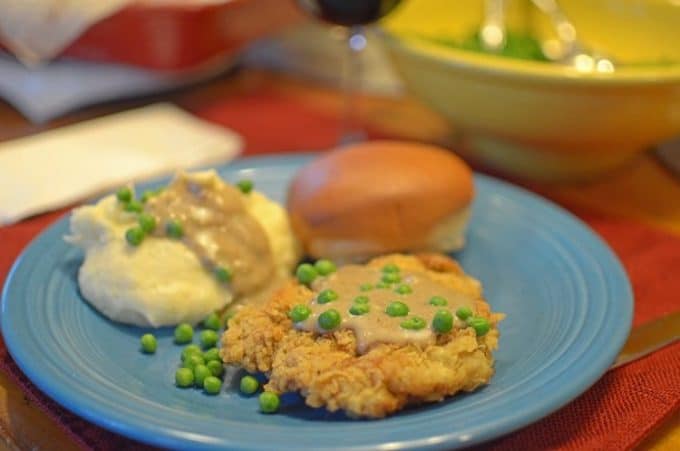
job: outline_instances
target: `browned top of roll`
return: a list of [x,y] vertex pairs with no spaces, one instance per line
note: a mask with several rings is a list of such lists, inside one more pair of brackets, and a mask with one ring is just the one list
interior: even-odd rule
[[290,187],[288,198],[288,209],[296,232],[304,243],[312,239],[320,239],[376,242],[385,247],[385,251],[414,248],[444,218],[462,210],[470,204],[474,190],[471,170],[461,159],[445,149],[417,143],[389,141],[371,141],[333,150],[312,161],[297,173]]

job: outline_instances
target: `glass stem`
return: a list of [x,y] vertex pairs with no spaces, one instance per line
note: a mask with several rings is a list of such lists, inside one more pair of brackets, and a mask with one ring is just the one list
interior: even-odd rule
[[362,67],[361,54],[366,46],[366,39],[362,26],[353,26],[347,28],[347,52],[345,64],[343,93],[344,99],[342,125],[340,140],[340,144],[344,144],[363,140],[365,137],[358,124],[357,109],[357,102],[360,90],[362,77]]

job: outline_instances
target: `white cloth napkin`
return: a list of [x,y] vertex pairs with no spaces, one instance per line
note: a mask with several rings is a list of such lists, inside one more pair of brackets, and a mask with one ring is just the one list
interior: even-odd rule
[[96,63],[84,61],[66,60],[55,61],[47,65],[30,69],[12,58],[0,56],[0,95],[13,105],[33,123],[43,123],[82,106],[91,105],[99,102],[155,93],[189,84],[212,77],[227,70],[233,64],[233,60],[225,60],[188,74],[170,75],[124,65]]
[[232,131],[203,121],[170,104],[158,104],[105,117],[57,129],[26,138],[0,143],[0,225],[6,225],[32,215],[62,207],[125,183],[172,172],[182,168],[192,168],[226,161],[236,156],[242,148],[242,139]]

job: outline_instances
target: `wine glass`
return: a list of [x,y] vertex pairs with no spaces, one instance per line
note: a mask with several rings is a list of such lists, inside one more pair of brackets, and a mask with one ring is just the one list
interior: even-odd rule
[[378,20],[389,13],[399,4],[402,0],[296,0],[300,7],[312,15],[324,21],[344,27],[347,53],[343,79],[344,103],[344,109],[340,139],[340,143],[345,143],[363,140],[364,135],[355,123],[355,98],[358,91],[362,73],[360,53],[365,49],[367,41],[364,32],[364,26]]

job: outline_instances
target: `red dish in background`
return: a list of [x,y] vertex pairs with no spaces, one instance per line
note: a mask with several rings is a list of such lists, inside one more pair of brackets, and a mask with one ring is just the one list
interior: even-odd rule
[[189,5],[176,2],[166,5],[135,5],[127,7],[95,24],[64,50],[60,55],[80,59],[128,64],[163,71],[182,71],[200,68],[227,59],[251,41],[277,31],[302,19],[302,15],[291,0],[232,0],[225,3],[206,5]]

